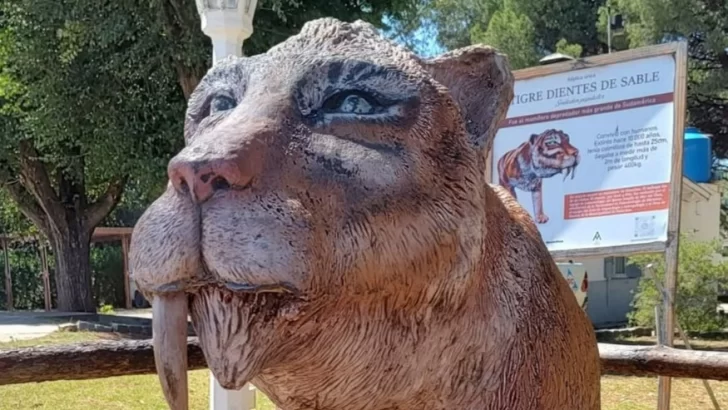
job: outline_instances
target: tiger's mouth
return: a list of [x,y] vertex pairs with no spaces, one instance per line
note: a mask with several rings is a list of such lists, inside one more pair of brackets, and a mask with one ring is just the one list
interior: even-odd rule
[[218,382],[227,389],[238,389],[261,371],[271,347],[281,340],[280,330],[282,325],[296,321],[308,299],[290,284],[261,285],[228,283],[224,285],[206,284],[194,290],[186,289],[153,295],[153,338],[155,362],[164,394],[171,410],[188,410],[187,355],[187,321],[190,316],[208,365]]
[[[577,167],[577,164],[573,164],[575,165],[569,166],[567,167],[562,169],[562,173],[564,173],[563,181],[564,181],[568,178],[567,177],[571,176],[571,180],[573,180],[575,176],[575,172]],[[565,169],[565,174],[564,172]]]
[[579,155],[571,157],[571,161],[568,161],[572,164],[561,169],[561,171],[564,175],[563,180],[564,181],[570,176],[571,178],[569,179],[573,180],[575,176],[577,166],[579,165]]
[[258,292],[240,291],[232,291],[226,287],[205,287],[189,297],[189,313],[209,368],[222,386],[228,389],[238,389],[259,373],[265,361],[266,351],[275,344],[279,335],[277,331],[282,323],[294,321],[298,318],[306,299],[291,292],[264,289]]

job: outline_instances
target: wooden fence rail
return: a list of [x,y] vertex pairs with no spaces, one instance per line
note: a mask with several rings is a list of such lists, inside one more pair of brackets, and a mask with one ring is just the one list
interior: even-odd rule
[[[153,349],[151,340],[140,340],[136,341],[111,341],[8,350],[0,351],[0,385],[61,380],[79,380],[155,373]],[[728,380],[728,352],[693,351],[655,346],[637,346],[606,344],[599,343],[599,348],[603,374],[634,376],[664,376],[715,380],[724,381]],[[206,368],[206,363],[197,338],[188,338],[189,369],[193,370]]]

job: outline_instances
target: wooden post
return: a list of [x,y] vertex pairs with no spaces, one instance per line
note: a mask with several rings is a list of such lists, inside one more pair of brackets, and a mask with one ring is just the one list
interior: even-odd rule
[[44,303],[45,311],[49,311],[52,309],[50,284],[48,262],[47,253],[45,245],[39,239],[39,243],[41,258],[41,274],[43,283],[44,293]]
[[235,391],[224,389],[217,381],[211,372],[209,373],[210,389],[209,402],[210,410],[256,410],[256,404],[255,390],[252,385],[246,384],[242,389]]
[[[661,323],[663,315],[660,311],[662,306],[656,304],[655,309],[655,320],[657,332],[657,339],[659,347],[663,345],[664,337],[664,327]],[[669,298],[663,286],[662,286],[652,270],[649,264],[645,273],[648,277],[652,277],[659,292],[663,298]],[[721,410],[714,393],[707,380],[701,379],[702,382],[712,402],[714,410]],[[675,325],[677,330],[687,350],[692,350],[692,348],[688,338],[682,329],[676,316]]]
[[12,283],[12,279],[10,267],[9,256],[9,248],[5,238],[2,238],[2,245],[4,257],[4,269],[5,279],[6,301],[6,309],[10,311],[14,310],[14,305]]
[[[713,405],[714,410],[721,410],[720,406],[710,385],[706,379],[700,379],[705,388]],[[678,320],[676,319],[675,324],[679,334],[687,350],[692,350],[692,347],[686,335],[682,329],[680,325]]]
[[[31,383],[64,380],[84,380],[156,373],[152,339],[104,341],[33,347],[8,350],[0,350],[0,386],[12,384]],[[679,378],[705,379],[728,382],[728,352],[698,351],[655,346],[635,346],[598,343],[602,375],[652,377],[663,375]],[[197,338],[188,338],[187,344],[188,370],[206,369],[207,364]]]
[[655,314],[655,328],[657,343],[658,346],[663,346],[664,344],[665,330],[664,326],[662,322],[663,320],[663,316],[660,305],[656,305],[654,308]]
[[122,246],[123,266],[124,295],[125,300],[124,303],[126,309],[132,309],[132,301],[130,293],[129,272],[129,264],[128,260],[129,256],[129,241],[130,239],[128,235],[123,235],[121,241]]
[[[679,234],[681,207],[681,198],[683,174],[683,145],[685,126],[687,67],[687,42],[682,42],[678,44],[675,54],[674,127],[673,142],[669,214],[667,232],[667,246],[665,252],[665,290],[662,303],[663,307],[664,345],[669,347],[673,345],[675,329],[675,316],[674,303],[677,286],[679,243]],[[670,406],[671,386],[671,379],[667,377],[658,377],[658,410],[669,410]]]

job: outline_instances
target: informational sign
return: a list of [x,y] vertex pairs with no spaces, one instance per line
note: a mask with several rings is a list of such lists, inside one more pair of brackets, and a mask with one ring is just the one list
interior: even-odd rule
[[[676,124],[676,90],[680,85],[676,78],[676,59],[673,52],[647,56],[631,53],[627,61],[620,61],[619,56],[609,57],[612,62],[575,69],[565,69],[544,75],[520,79],[517,71],[512,103],[495,139],[492,152],[491,182],[505,187],[532,216],[549,250],[553,252],[619,247],[651,243],[667,242],[674,167],[674,143],[682,149],[681,139],[676,141]],[[548,66],[529,70],[546,70]]]

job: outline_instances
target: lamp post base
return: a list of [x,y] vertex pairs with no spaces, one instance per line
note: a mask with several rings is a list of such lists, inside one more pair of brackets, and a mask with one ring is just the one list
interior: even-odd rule
[[210,371],[210,393],[209,400],[210,410],[256,410],[256,392],[254,387],[247,383],[242,389],[234,391],[224,389],[217,381]]

